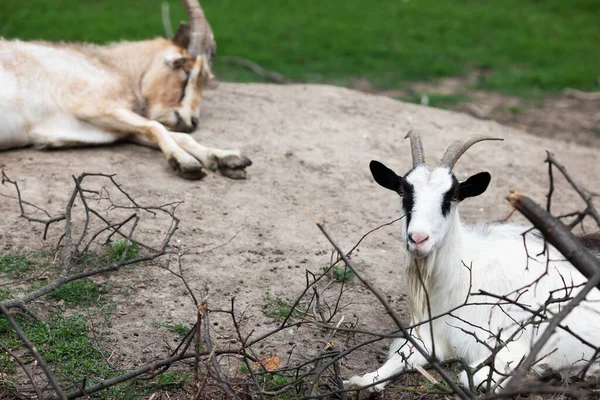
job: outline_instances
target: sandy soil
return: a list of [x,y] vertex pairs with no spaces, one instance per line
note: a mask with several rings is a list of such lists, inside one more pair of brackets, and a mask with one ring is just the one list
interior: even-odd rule
[[[469,222],[504,218],[511,210],[504,197],[512,187],[543,203],[547,185],[545,150],[552,150],[583,186],[597,191],[600,184],[599,148],[541,137],[462,114],[402,103],[388,98],[330,86],[310,85],[221,84],[218,90],[207,92],[200,128],[193,136],[202,143],[228,148],[241,148],[253,161],[246,181],[233,181],[212,173],[201,181],[186,181],[173,174],[159,152],[130,144],[102,148],[47,152],[25,149],[0,153],[0,162],[10,177],[19,181],[26,199],[55,213],[61,212],[72,187],[71,175],[86,172],[117,173],[117,179],[138,201],[155,204],[183,200],[176,213],[183,221],[174,239],[191,253],[184,258],[187,279],[196,290],[208,285],[210,306],[225,309],[234,295],[239,309],[246,309],[245,331],[259,334],[275,327],[273,321],[264,312],[265,292],[287,299],[295,298],[305,286],[305,269],[317,272],[328,263],[331,248],[314,224],[309,209],[326,222],[328,230],[343,248],[350,249],[366,231],[398,217],[399,203],[396,195],[377,186],[369,175],[368,162],[377,158],[400,173],[411,168],[409,145],[402,137],[412,128],[423,132],[427,159],[436,163],[450,141],[471,133],[481,133],[505,137],[505,142],[480,143],[465,154],[454,170],[460,180],[485,169],[493,175],[492,184],[485,194],[464,203],[460,215]],[[192,324],[196,314],[180,280],[159,268],[166,260],[142,268],[123,270],[111,277],[121,289],[112,296],[118,306],[109,331],[115,359],[126,366],[163,354],[166,348],[156,323],[166,322]],[[379,230],[364,241],[354,259],[364,275],[390,299],[402,317],[407,315],[403,278],[403,254],[398,224]],[[55,244],[60,228],[55,226],[46,245],[41,239],[41,227],[20,220],[16,202],[0,196],[0,249],[38,249]],[[342,313],[349,322],[358,319],[358,327],[382,331],[392,329],[392,323],[376,300],[357,283],[344,293]],[[322,334],[306,327],[279,333],[258,350],[265,355],[277,354],[286,359],[294,347],[292,360],[315,355]],[[347,376],[374,370],[379,361],[365,350],[354,353],[346,360],[342,373]],[[559,180],[554,202],[556,213],[582,208],[582,201]],[[224,315],[213,315],[215,334],[224,339],[234,333]],[[156,232],[149,224],[141,234],[148,240],[155,239]],[[11,187],[0,187],[0,193],[13,195]],[[232,240],[228,244],[208,253],[201,252]],[[335,337],[339,346],[345,346],[343,339]]]
[[445,78],[435,82],[416,82],[401,90],[376,90],[370,81],[364,78],[352,80],[351,85],[354,89],[393,98],[402,98],[421,97],[421,103],[426,100],[424,94],[461,95],[469,100],[446,104],[443,108],[466,113],[480,119],[491,120],[540,136],[563,140],[600,148],[600,92],[583,92],[567,88],[559,94],[540,98],[523,98],[506,95],[495,92],[472,89],[483,76],[476,74],[472,74],[463,77]]

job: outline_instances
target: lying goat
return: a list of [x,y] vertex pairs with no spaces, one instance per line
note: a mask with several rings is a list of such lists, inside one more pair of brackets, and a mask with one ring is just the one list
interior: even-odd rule
[[174,169],[186,178],[199,178],[205,175],[201,168],[219,169],[223,174],[232,178],[245,178],[245,168],[252,163],[238,151],[205,147],[183,132],[192,132],[198,125],[202,91],[213,78],[211,68],[216,46],[211,28],[198,1],[184,1],[191,24],[181,24],[175,36],[170,40],[161,38],[135,42],[122,42],[104,46],[81,44],[12,41],[0,39],[0,113],[2,120],[0,127],[0,150],[33,145],[45,149],[106,144],[121,141],[130,141],[160,149]]
[[[508,301],[500,301],[492,296],[469,297],[470,302],[479,305],[466,305],[448,314],[450,310],[464,304],[470,293],[482,291],[498,295],[507,295],[509,299],[535,310],[552,297],[575,296],[585,278],[567,261],[553,248],[549,249],[549,262],[544,253],[544,243],[538,233],[528,234],[524,244],[523,235],[527,228],[507,224],[466,226],[461,223],[457,206],[467,198],[480,195],[486,190],[491,178],[489,173],[481,172],[460,183],[452,172],[453,165],[469,147],[482,140],[494,140],[494,138],[476,136],[452,143],[444,155],[438,168],[425,164],[421,140],[418,134],[410,133],[413,167],[403,178],[376,160],[369,165],[373,176],[378,184],[399,194],[404,217],[402,228],[403,238],[408,254],[407,278],[412,324],[421,326],[412,329],[411,334],[430,355],[434,349],[436,358],[442,360],[452,357],[461,357],[474,369],[492,354],[491,349],[503,340],[506,344],[495,356],[492,384],[500,383],[519,363],[544,329],[520,325],[533,314]],[[539,354],[546,355],[541,362],[556,371],[566,375],[575,373],[596,357],[594,365],[587,373],[598,373],[600,365],[593,348],[563,330],[558,330]],[[404,339],[397,339],[391,347],[388,361],[375,372],[353,377],[345,385],[349,387],[359,387],[376,384],[370,390],[382,390],[389,377],[415,365],[426,365],[426,359]],[[576,307],[563,323],[589,343],[600,347],[600,292],[595,289],[580,306]],[[474,386],[478,386],[487,381],[491,369],[487,366],[478,370],[473,377]],[[587,247],[599,249],[598,236],[590,235]],[[468,388],[468,375],[463,371],[460,382]],[[545,308],[555,313],[560,303]]]

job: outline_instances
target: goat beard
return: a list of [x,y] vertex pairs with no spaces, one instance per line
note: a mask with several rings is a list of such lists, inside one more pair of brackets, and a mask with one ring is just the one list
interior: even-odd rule
[[[413,324],[421,322],[431,318],[428,314],[427,299],[429,283],[431,281],[433,262],[428,262],[431,258],[419,258],[409,255],[409,264],[407,270],[407,280],[409,296],[409,302],[411,310],[411,319]],[[420,326],[416,327],[417,336],[420,336]]]

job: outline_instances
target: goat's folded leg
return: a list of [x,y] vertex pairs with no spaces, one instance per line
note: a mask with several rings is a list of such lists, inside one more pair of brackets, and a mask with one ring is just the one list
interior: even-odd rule
[[240,150],[227,150],[207,147],[199,143],[192,137],[186,134],[175,132],[170,132],[172,138],[176,141],[178,145],[201,162],[205,168],[213,170],[219,170],[223,175],[233,179],[246,179],[246,172],[245,168],[252,164],[251,160],[247,157],[241,154]]
[[[348,381],[344,381],[345,388],[358,388],[375,384],[374,386],[371,386],[367,389],[372,392],[378,392],[382,391],[388,382],[390,377],[397,374],[407,368],[412,368],[413,365],[423,365],[427,364],[425,357],[417,351],[404,339],[398,339],[392,345],[390,349],[390,355],[387,361],[377,371],[360,376],[353,376]],[[431,347],[424,346],[426,349]]]
[[[475,390],[486,391],[490,388],[497,392],[507,385],[510,379],[510,374],[514,368],[518,366],[526,352],[524,351],[517,351],[518,347],[515,342],[510,344],[513,346],[503,348],[496,354],[493,365],[494,371],[490,374],[491,366],[483,366],[477,370],[475,369],[486,360],[488,356],[470,364],[471,367],[474,371],[473,376],[473,385]],[[470,387],[468,376],[466,371],[462,371],[459,377],[461,384],[465,387]]]
[[129,134],[129,140],[145,145],[159,148],[173,169],[185,178],[192,179],[197,179],[207,176],[203,170],[201,162],[182,148],[170,134],[170,133],[163,125],[158,122],[149,120],[125,108],[117,108],[103,111],[101,110],[95,110],[87,112],[80,112],[77,117],[94,125],[108,130],[112,130]]

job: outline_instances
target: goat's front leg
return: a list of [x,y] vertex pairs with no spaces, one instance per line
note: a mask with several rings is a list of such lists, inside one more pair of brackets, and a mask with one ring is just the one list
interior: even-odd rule
[[[491,353],[469,365],[474,370],[473,379],[473,385],[475,390],[488,391],[488,380],[491,388],[496,387],[495,391],[498,391],[507,385],[510,379],[510,374],[520,363],[527,353],[526,349],[522,348],[516,343],[513,342],[499,350],[494,359],[493,366],[493,370],[490,376],[490,366],[483,366],[477,370],[476,369],[488,358]],[[461,384],[466,387],[470,387],[468,376],[466,371],[462,371],[459,377]]]
[[113,110],[109,110],[102,112],[91,112],[84,115],[78,115],[79,118],[107,130],[112,130],[128,134],[135,141],[139,141],[160,149],[173,169],[185,178],[192,179],[202,178],[206,175],[202,169],[202,164],[193,156],[180,147],[169,131],[159,122],[149,120],[125,108],[118,108]]
[[[391,347],[388,360],[377,371],[360,376],[355,376],[344,382],[345,388],[357,388],[375,384],[367,390],[379,392],[383,390],[385,386],[389,381],[389,378],[405,369],[414,367],[412,365],[423,365],[427,364],[425,357],[420,353],[405,339],[396,339]],[[420,328],[421,337],[412,336],[429,354],[432,348],[428,325],[425,325]],[[436,347],[437,356],[442,357]]]
[[241,154],[240,150],[227,150],[207,147],[199,143],[192,137],[186,134],[175,132],[169,132],[178,145],[201,162],[204,167],[214,170],[218,169],[223,175],[233,179],[246,179],[246,173],[245,168],[252,164],[251,160],[247,157]]

